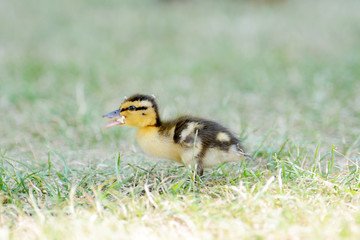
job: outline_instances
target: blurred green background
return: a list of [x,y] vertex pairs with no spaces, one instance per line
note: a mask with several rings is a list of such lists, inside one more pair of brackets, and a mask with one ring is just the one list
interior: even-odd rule
[[[0,0],[0,239],[193,239],[359,239],[360,106],[360,0],[223,0],[162,0]],[[118,108],[124,97],[135,93],[155,94],[159,102],[161,115],[164,119],[189,114],[217,120],[235,132],[255,161],[229,163],[207,170],[200,181],[190,178],[190,171],[170,161],[158,161],[144,154],[136,144],[135,129],[120,127],[105,129],[102,115]]]
[[191,114],[221,121],[244,140],[248,150],[253,153],[260,146],[265,136],[269,135],[262,147],[270,149],[279,149],[286,139],[312,153],[318,144],[328,152],[334,144],[339,153],[348,155],[359,150],[358,138],[360,134],[360,2],[356,0],[340,1],[244,1],[111,1],[89,1],[3,0],[0,4],[0,148],[15,156],[29,156],[29,162],[34,156],[46,156],[48,149],[55,149],[65,154],[75,153],[75,158],[82,161],[76,153],[93,151],[93,157],[102,158],[107,154],[128,151],[135,142],[134,131],[123,127],[104,130],[101,115],[117,108],[124,97],[136,93],[152,93],[158,96],[162,118],[176,117],[180,114]]

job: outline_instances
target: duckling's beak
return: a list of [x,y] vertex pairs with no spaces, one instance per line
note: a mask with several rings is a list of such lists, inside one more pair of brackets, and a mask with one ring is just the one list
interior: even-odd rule
[[113,111],[104,115],[103,114],[103,118],[114,119],[106,124],[105,127],[110,127],[118,125],[123,125],[124,123],[125,117],[120,115],[120,109]]

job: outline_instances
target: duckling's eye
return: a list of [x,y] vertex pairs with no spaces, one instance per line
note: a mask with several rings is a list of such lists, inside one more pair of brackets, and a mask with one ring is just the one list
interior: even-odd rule
[[133,105],[132,105],[127,108],[127,109],[131,111],[137,110],[135,109],[137,108]]

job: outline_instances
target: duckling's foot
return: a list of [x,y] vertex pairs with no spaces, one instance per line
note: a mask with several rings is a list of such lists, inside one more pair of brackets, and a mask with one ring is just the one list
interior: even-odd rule
[[197,185],[202,182],[202,178],[204,178],[196,174],[195,177],[195,178],[192,176],[187,177],[186,182],[188,183],[192,182],[193,184]]
[[199,166],[197,170],[197,174],[200,178],[201,177],[203,176],[203,172],[204,172],[203,168],[199,168]]

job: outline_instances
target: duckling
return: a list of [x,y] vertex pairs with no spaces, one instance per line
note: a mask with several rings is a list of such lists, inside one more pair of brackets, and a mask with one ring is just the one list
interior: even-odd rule
[[103,118],[114,119],[104,126],[109,127],[120,125],[131,127],[137,127],[137,141],[141,148],[148,154],[158,158],[168,159],[190,167],[195,165],[198,175],[202,177],[204,168],[212,167],[225,162],[236,161],[241,161],[244,157],[252,159],[245,152],[241,143],[228,129],[216,122],[197,117],[187,116],[182,116],[172,120],[162,121],[159,115],[158,105],[153,95],[136,94],[128,98],[126,98],[118,109],[102,116]]

